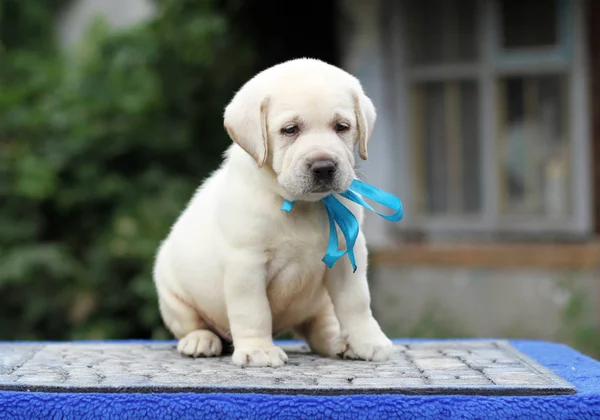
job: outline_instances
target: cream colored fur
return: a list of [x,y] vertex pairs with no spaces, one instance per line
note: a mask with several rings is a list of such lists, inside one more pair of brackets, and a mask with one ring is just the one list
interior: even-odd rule
[[[223,165],[201,185],[159,248],[154,269],[154,278],[159,298],[160,310],[165,324],[179,341],[178,352],[191,356],[217,356],[223,351],[219,336],[234,343],[233,363],[240,366],[279,366],[287,362],[287,355],[272,342],[274,334],[291,330],[304,337],[314,351],[325,356],[382,361],[387,359],[394,348],[372,315],[367,280],[367,251],[364,237],[361,231],[355,247],[358,270],[354,274],[346,256],[330,270],[321,260],[327,248],[329,229],[326,212],[319,200],[332,191],[320,191],[311,180],[310,161],[328,158],[336,163],[337,169],[331,188],[336,193],[346,190],[354,177],[354,148],[364,160],[375,120],[375,110],[357,79],[338,68],[314,59],[296,59],[262,71],[239,90],[225,110],[224,125],[234,142],[227,151]],[[362,207],[342,199],[362,223]],[[290,214],[280,210],[284,199],[297,200]],[[292,137],[281,130],[295,124],[300,131]],[[339,123],[349,126],[346,132],[336,131]],[[341,246],[346,246],[339,231]]]

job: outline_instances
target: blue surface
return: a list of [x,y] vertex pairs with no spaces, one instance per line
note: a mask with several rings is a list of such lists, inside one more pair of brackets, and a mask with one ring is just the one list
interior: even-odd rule
[[253,394],[90,394],[0,392],[0,419],[162,419],[316,419],[323,418],[346,419],[517,419],[600,419],[600,363],[564,345],[537,341],[511,341],[515,347],[576,386],[578,394],[565,396],[521,397],[431,396],[377,395],[361,395],[330,397],[304,396],[280,396]]

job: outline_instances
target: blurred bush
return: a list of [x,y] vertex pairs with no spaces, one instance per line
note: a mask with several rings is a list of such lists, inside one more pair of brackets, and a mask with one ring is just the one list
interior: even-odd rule
[[156,0],[156,18],[122,32],[110,32],[102,21],[96,21],[76,49],[65,54],[54,42],[53,25],[55,15],[68,4],[67,0],[2,0],[0,8],[0,339],[61,339],[166,337],[159,317],[151,275],[152,259],[159,243],[202,179],[219,164],[221,153],[229,142],[222,126],[222,109],[233,93],[255,70],[255,56],[251,41],[236,29],[226,11],[210,0]]

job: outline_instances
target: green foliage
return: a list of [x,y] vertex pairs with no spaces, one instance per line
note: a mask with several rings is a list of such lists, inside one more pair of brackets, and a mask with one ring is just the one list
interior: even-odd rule
[[0,3],[0,40],[5,48],[26,47],[32,48],[47,47],[52,44],[52,38],[47,36],[53,32],[54,17],[56,13],[68,5],[71,0],[22,1],[20,0],[2,0]]
[[237,33],[226,13],[209,0],[184,1],[156,0],[157,17],[120,33],[110,32],[101,20],[94,22],[81,44],[67,55],[51,43],[53,15],[69,2],[56,0],[6,0],[1,3],[0,128],[0,339],[63,339],[161,337],[167,336],[159,317],[151,273],[153,256],[162,238],[202,179],[219,164],[220,156],[229,141],[222,127],[222,109],[232,94],[255,69],[251,42]]

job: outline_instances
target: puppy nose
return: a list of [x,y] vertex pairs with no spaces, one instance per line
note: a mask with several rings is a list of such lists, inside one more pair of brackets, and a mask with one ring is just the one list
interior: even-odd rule
[[324,182],[331,182],[336,169],[336,165],[330,160],[318,160],[312,164],[310,168],[314,175],[317,180]]

